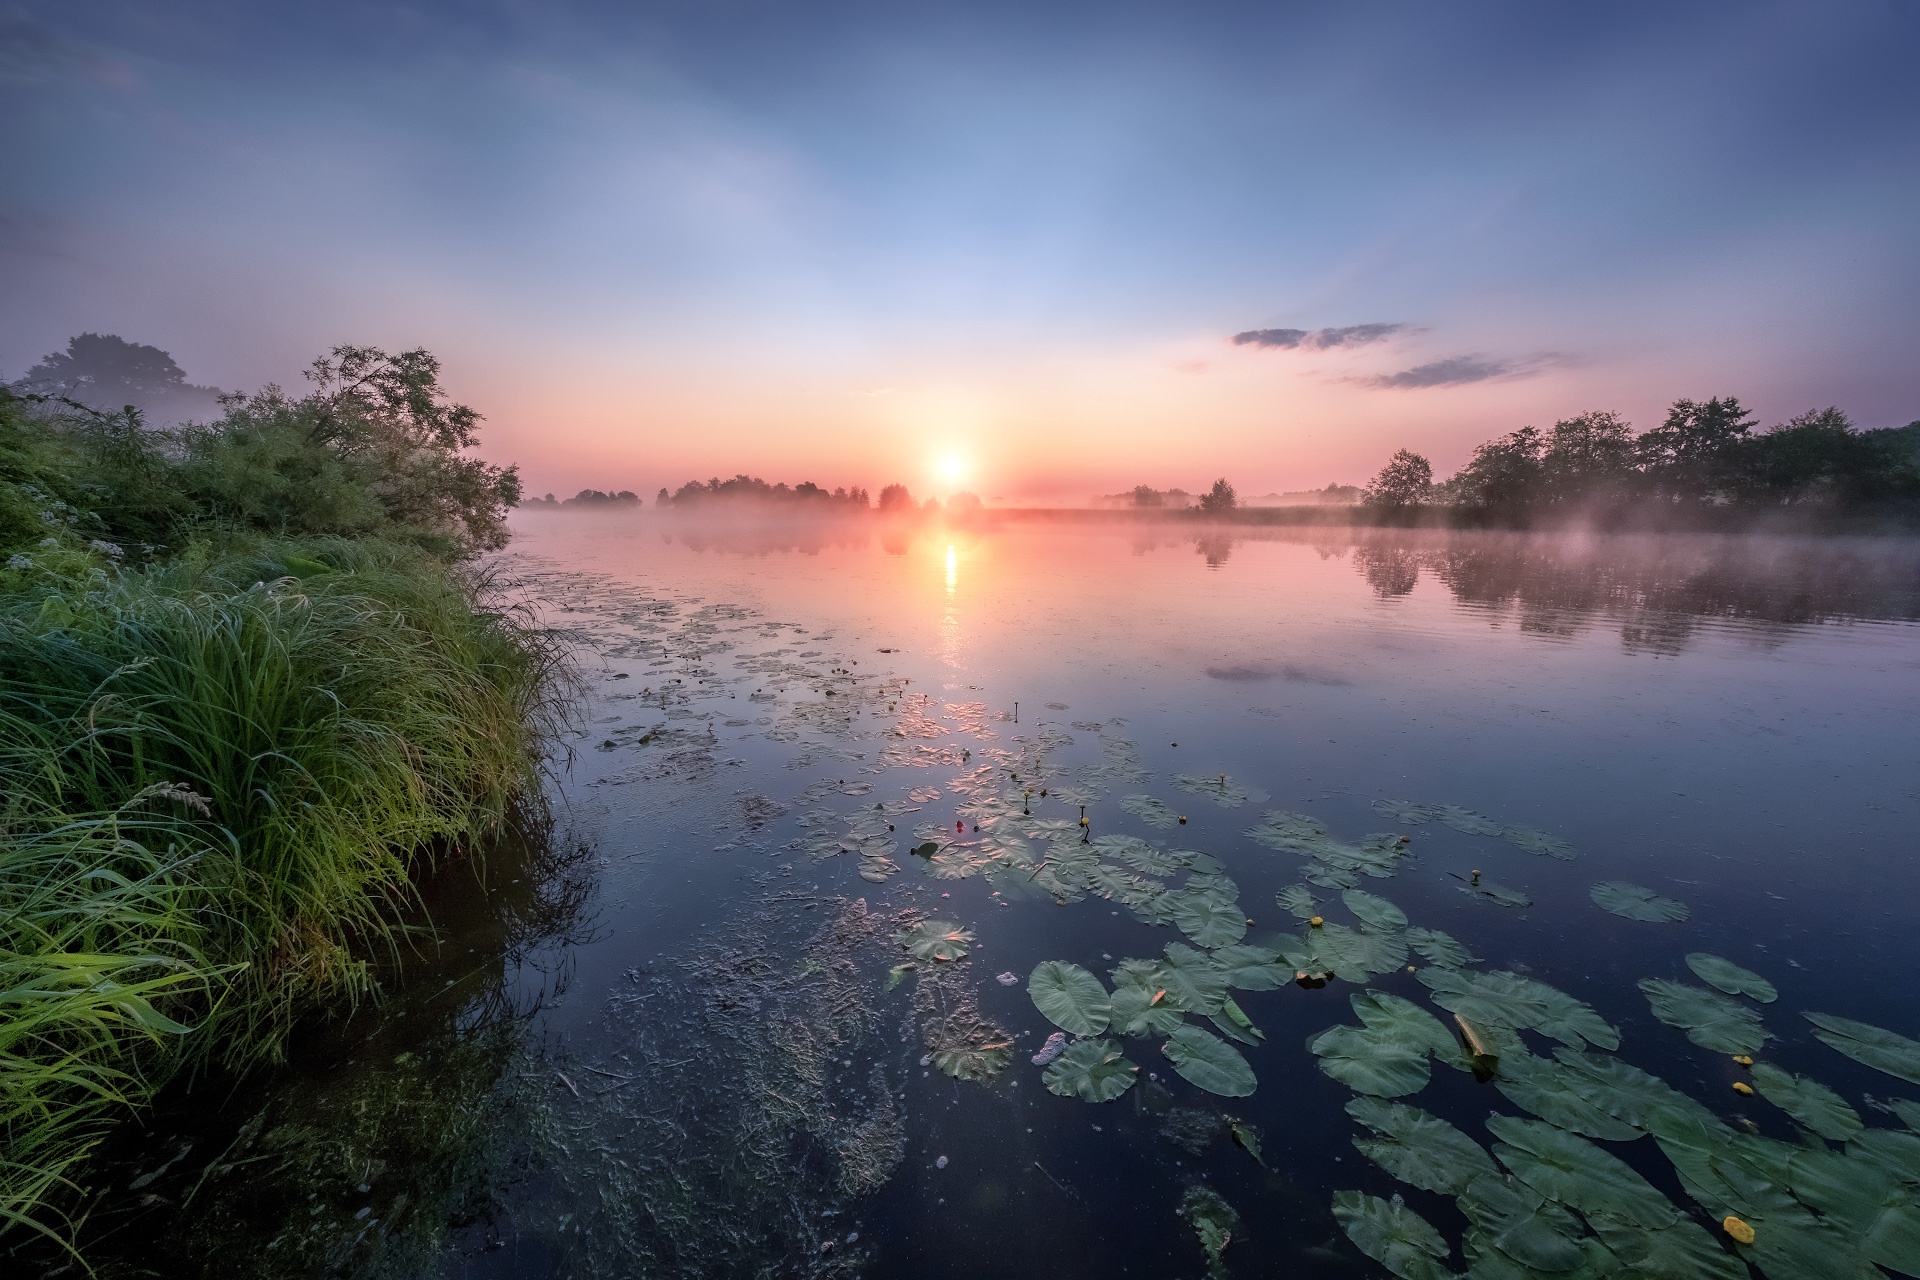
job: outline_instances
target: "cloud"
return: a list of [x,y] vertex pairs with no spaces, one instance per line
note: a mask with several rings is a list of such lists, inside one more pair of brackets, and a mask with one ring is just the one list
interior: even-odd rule
[[1419,389],[1451,386],[1496,380],[1510,380],[1531,376],[1557,361],[1551,357],[1512,360],[1463,355],[1438,360],[1394,373],[1347,379],[1367,387],[1397,389]]
[[1397,333],[1413,330],[1415,326],[1404,323],[1371,323],[1352,326],[1311,330],[1285,328],[1249,330],[1234,335],[1231,340],[1234,344],[1282,349],[1325,350],[1337,347],[1356,347],[1383,340]]

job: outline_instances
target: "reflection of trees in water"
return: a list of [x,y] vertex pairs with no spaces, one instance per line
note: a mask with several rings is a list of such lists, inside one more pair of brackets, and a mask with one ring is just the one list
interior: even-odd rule
[[[420,908],[435,934],[422,930],[391,981],[389,1003],[311,1028],[289,1047],[293,1067],[239,1082],[201,1080],[162,1099],[143,1129],[105,1154],[127,1167],[90,1223],[89,1260],[106,1280],[150,1272],[156,1258],[192,1259],[194,1273],[211,1277],[412,1276],[431,1272],[451,1230],[487,1211],[499,1178],[512,1171],[511,1152],[538,1113],[525,1046],[527,1023],[545,1004],[563,994],[572,972],[567,949],[591,928],[592,849],[556,840],[549,822],[539,818],[474,861],[453,861],[422,884]],[[121,1194],[126,1185],[157,1171],[134,1198]]]
[[1218,568],[1230,558],[1235,542],[1234,538],[1223,533],[1207,533],[1194,538],[1197,553],[1204,557],[1208,568]]
[[1920,619],[1920,540],[1646,535],[1590,536],[1460,531],[1366,531],[1354,532],[1352,548],[1356,568],[1381,597],[1405,595],[1414,588],[1423,569],[1442,581],[1461,604],[1514,616],[1523,631],[1568,637],[1601,619],[1618,621],[1629,651],[1677,653],[1704,621],[1758,623],[1762,632],[1848,619]]
[[[869,535],[865,522],[827,518],[778,521],[716,518],[709,520],[678,520],[660,533],[663,541],[670,544],[676,541],[694,551],[757,557],[790,552],[812,555],[831,548],[858,548],[867,546]],[[904,543],[897,553],[888,541],[887,549],[896,555],[906,550]]]

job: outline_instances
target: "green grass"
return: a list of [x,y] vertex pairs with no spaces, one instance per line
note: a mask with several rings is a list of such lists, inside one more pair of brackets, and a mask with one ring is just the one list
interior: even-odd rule
[[318,1003],[358,1001],[372,991],[372,959],[407,948],[401,920],[423,860],[462,855],[503,823],[517,798],[537,793],[540,748],[565,687],[557,652],[518,617],[486,608],[487,582],[415,549],[364,540],[200,544],[148,569],[80,572],[0,599],[0,1018],[0,1229],[67,1234],[88,1147],[172,1075],[206,1062],[239,1069],[278,1057],[292,1021]]

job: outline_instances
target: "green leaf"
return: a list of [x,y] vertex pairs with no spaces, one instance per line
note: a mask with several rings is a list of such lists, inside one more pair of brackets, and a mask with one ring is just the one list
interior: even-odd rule
[[1732,1055],[1750,1055],[1758,1052],[1769,1037],[1758,1014],[1748,1007],[1714,991],[1659,979],[1645,979],[1638,984],[1648,1000],[1655,1017],[1668,1025],[1685,1030],[1690,1040],[1703,1048]]
[[1356,1191],[1336,1191],[1332,1206],[1334,1217],[1360,1251],[1403,1280],[1433,1280],[1451,1274],[1438,1264],[1450,1253],[1446,1241],[1432,1225],[1401,1202],[1385,1200]]
[[1127,1059],[1116,1042],[1102,1038],[1078,1040],[1050,1064],[1043,1076],[1043,1082],[1050,1092],[1063,1097],[1076,1097],[1092,1103],[1109,1102],[1126,1092],[1136,1080],[1138,1068]]
[[1318,900],[1305,885],[1293,885],[1276,892],[1276,904],[1299,919],[1306,920],[1318,913]]
[[1119,808],[1157,829],[1169,829],[1176,825],[1178,818],[1177,812],[1151,795],[1139,794],[1126,796],[1119,801]]
[[1126,835],[1108,835],[1094,838],[1088,847],[1100,857],[1116,859],[1142,875],[1167,875],[1176,870],[1179,864],[1172,856],[1137,837]]
[[1247,1096],[1255,1091],[1256,1081],[1253,1071],[1238,1051],[1210,1033],[1192,1025],[1184,1025],[1174,1032],[1161,1048],[1180,1075],[1194,1085],[1209,1092],[1228,1097]]
[[1408,825],[1421,825],[1431,821],[1435,815],[1433,807],[1403,800],[1387,799],[1378,799],[1372,802],[1372,809],[1380,815]]
[[1201,947],[1214,948],[1236,943],[1245,935],[1247,928],[1246,918],[1235,902],[1222,903],[1216,896],[1182,891],[1172,906],[1172,918],[1175,925]]
[[1096,1035],[1107,1028],[1111,1014],[1109,997],[1098,978],[1083,968],[1067,962],[1045,961],[1036,966],[1028,981],[1029,996],[1041,1013],[1063,1029],[1076,1036]]
[[1126,959],[1111,972],[1114,986],[1110,1004],[1111,1014],[1110,1029],[1127,1037],[1154,1037],[1169,1034],[1183,1023],[1184,1016],[1167,997],[1164,986],[1159,979],[1159,962]]
[[963,958],[968,954],[975,934],[950,921],[927,920],[893,934],[893,941],[918,960],[950,962]]
[[1414,976],[1433,992],[1436,1004],[1477,1024],[1537,1030],[1575,1048],[1585,1042],[1609,1049],[1618,1048],[1619,1032],[1581,1001],[1546,984],[1505,971],[1482,973],[1469,970],[1431,967],[1420,969]]
[[1540,829],[1524,826],[1507,826],[1500,833],[1503,839],[1526,852],[1562,860],[1572,860],[1576,855],[1576,850],[1564,840]]
[[1474,1179],[1457,1204],[1493,1246],[1520,1264],[1543,1271],[1566,1272],[1581,1266],[1586,1256],[1576,1239],[1580,1228],[1571,1215],[1516,1179],[1482,1175]]
[[1589,895],[1594,904],[1611,913],[1630,920],[1657,923],[1683,922],[1690,917],[1690,908],[1678,900],[1661,896],[1650,889],[1626,881],[1608,881],[1593,885]]
[[1879,1027],[1828,1014],[1809,1012],[1802,1015],[1816,1027],[1816,1037],[1824,1043],[1847,1056],[1883,1072],[1914,1083],[1920,1083],[1920,1043]]
[[[1562,1048],[1553,1054],[1562,1069],[1554,1083],[1605,1114],[1638,1130],[1651,1129],[1656,1117],[1665,1114],[1692,1118],[1695,1122],[1719,1123],[1703,1105],[1652,1075],[1614,1057]],[[1609,1134],[1581,1129],[1592,1137],[1607,1139]],[[1572,1128],[1553,1116],[1537,1111],[1544,1118]]]
[[1835,1141],[1847,1141],[1858,1135],[1864,1127],[1860,1117],[1841,1096],[1826,1086],[1807,1077],[1795,1075],[1763,1061],[1752,1069],[1754,1086],[1762,1096],[1779,1107],[1800,1124],[1825,1138]]
[[1181,1213],[1195,1232],[1208,1258],[1208,1273],[1210,1277],[1224,1278],[1228,1273],[1222,1261],[1222,1254],[1240,1227],[1239,1217],[1229,1204],[1213,1189],[1202,1184],[1195,1184],[1187,1189],[1181,1201]]
[[1242,783],[1225,774],[1202,776],[1176,773],[1172,779],[1174,786],[1183,791],[1209,800],[1222,808],[1234,808],[1249,802],[1259,802],[1268,799],[1267,792]]
[[1777,998],[1777,990],[1768,980],[1721,957],[1703,952],[1693,952],[1685,957],[1687,965],[1701,980],[1730,995],[1747,996],[1761,1003],[1773,1003]]
[[1422,1189],[1449,1195],[1460,1195],[1477,1175],[1497,1175],[1498,1170],[1486,1151],[1463,1131],[1419,1108],[1369,1097],[1351,1099],[1345,1109],[1355,1120],[1373,1130],[1377,1137],[1354,1139],[1355,1146],[1394,1177]]
[[1794,1196],[1845,1231],[1869,1260],[1905,1275],[1920,1275],[1920,1205],[1916,1205],[1910,1181],[1914,1160],[1887,1162],[1867,1157],[1879,1137],[1913,1140],[1911,1135],[1870,1131],[1863,1142],[1850,1143],[1846,1153],[1800,1148],[1791,1156],[1789,1182]]
[[1525,893],[1490,880],[1481,879],[1478,883],[1463,883],[1455,887],[1461,892],[1500,907],[1522,909],[1532,907],[1533,901]]
[[1285,965],[1279,953],[1264,947],[1245,944],[1220,947],[1212,953],[1212,964],[1223,976],[1230,987],[1246,990],[1272,990],[1285,985],[1293,977],[1293,971]]
[[1415,927],[1407,929],[1404,936],[1410,947],[1431,964],[1452,968],[1457,968],[1473,963],[1475,959],[1465,947],[1450,935],[1441,931]]
[[1219,1013],[1227,993],[1227,979],[1206,953],[1175,943],[1165,947],[1165,959],[1158,964],[1157,977],[1175,1008],[1188,1012],[1210,1015]]
[[1501,824],[1477,812],[1454,805],[1444,805],[1433,808],[1433,816],[1445,825],[1464,834],[1486,836],[1499,836],[1503,829]]
[[1339,1025],[1310,1038],[1307,1049],[1319,1058],[1322,1071],[1358,1092],[1388,1098],[1408,1095],[1424,1087],[1430,1078],[1429,1053],[1455,1053],[1455,1042],[1439,1021],[1412,1003],[1392,995],[1370,991],[1352,996],[1352,1005],[1363,1026]]
[[1262,1154],[1258,1130],[1246,1123],[1237,1119],[1229,1119],[1229,1125],[1234,1141],[1239,1145],[1263,1168],[1268,1168]]
[[1663,1228],[1679,1220],[1678,1212],[1660,1191],[1622,1161],[1590,1142],[1541,1121],[1498,1115],[1487,1120],[1488,1127],[1500,1141],[1493,1153],[1516,1177],[1546,1198],[1585,1214],[1606,1213],[1648,1229]]
[[1349,912],[1366,926],[1376,930],[1387,931],[1402,929],[1407,925],[1407,918],[1403,911],[1386,899],[1356,889],[1343,892],[1342,899]]
[[1685,1217],[1664,1228],[1649,1230],[1601,1213],[1588,1216],[1589,1226],[1635,1280],[1751,1280],[1748,1268],[1699,1225]]
[[1640,1136],[1640,1128],[1609,1114],[1574,1088],[1574,1073],[1554,1062],[1535,1057],[1523,1051],[1501,1054],[1494,1084],[1511,1102],[1547,1122],[1589,1137],[1612,1141],[1632,1140]]
[[1309,940],[1315,951],[1326,963],[1323,967],[1337,974],[1344,980],[1358,983],[1365,981],[1368,975],[1392,972],[1405,964],[1407,956],[1406,942],[1399,935],[1361,931],[1330,923],[1309,931]]

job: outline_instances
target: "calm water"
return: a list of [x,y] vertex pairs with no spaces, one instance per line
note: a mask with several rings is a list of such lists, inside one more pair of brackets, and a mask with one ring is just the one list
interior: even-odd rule
[[[1030,1058],[1051,1030],[1024,984],[1038,962],[1068,960],[1098,975],[1187,939],[1096,895],[1063,904],[1004,875],[941,879],[913,830],[964,825],[957,857],[979,848],[957,779],[1039,782],[1030,817],[1076,827],[1082,808],[1051,793],[1085,786],[1090,836],[1124,834],[1218,859],[1258,942],[1304,927],[1274,900],[1311,862],[1243,834],[1272,809],[1311,816],[1342,842],[1385,831],[1412,837],[1395,875],[1359,881],[1423,927],[1448,931],[1485,963],[1559,987],[1620,1029],[1620,1056],[1767,1135],[1794,1139],[1784,1113],[1731,1091],[1735,1065],[1656,1020],[1636,983],[1649,976],[1694,983],[1682,957],[1712,951],[1772,980],[1767,1059],[1838,1088],[1872,1125],[1899,1124],[1868,1102],[1912,1088],[1816,1042],[1800,1011],[1817,1009],[1920,1035],[1920,996],[1911,980],[1920,768],[1920,546],[1889,542],[1550,537],[1331,530],[1198,533],[1175,525],[691,527],[653,518],[526,514],[505,569],[583,648],[590,695],[568,757],[555,760],[556,828],[434,887],[434,911],[452,938],[409,968],[403,997],[312,1040],[298,1074],[176,1103],[125,1158],[152,1179],[148,1209],[108,1231],[102,1250],[171,1272],[544,1275],[1199,1276],[1208,1261],[1180,1206],[1195,1185],[1217,1192],[1240,1218],[1221,1262],[1236,1275],[1376,1275],[1329,1213],[1335,1189],[1403,1196],[1457,1246],[1465,1221],[1450,1199],[1399,1184],[1354,1149],[1349,1089],[1321,1072],[1305,1041],[1352,1016],[1348,982],[1234,993],[1265,1039],[1239,1049],[1259,1081],[1251,1097],[1216,1098],[1178,1076],[1154,1038],[1121,1041],[1138,1083],[1106,1105],[1051,1095]],[[1558,835],[1578,853],[1562,861],[1433,822],[1403,826],[1372,808],[1382,798],[1451,806]],[[1412,1101],[1485,1141],[1488,1112],[1521,1113],[1494,1086],[1438,1064]],[[889,936],[916,911],[972,930],[971,955],[933,979],[888,972],[907,957]],[[948,1079],[925,1060],[930,1026],[1014,1042],[1011,1065],[987,1084]],[[1685,923],[1644,923],[1601,912],[1587,895],[1605,880],[1627,880],[1688,905]],[[1653,1141],[1609,1145],[1685,1210],[1693,1206]],[[1223,776],[1260,797],[1229,807],[1174,781]],[[1126,795],[1156,796],[1187,822],[1158,829],[1118,805]],[[1475,869],[1533,904],[1507,908],[1465,892]],[[1399,967],[1368,984],[1433,1008],[1417,977]],[[1224,1113],[1259,1133],[1264,1164],[1208,1124]],[[887,863],[861,858],[860,830],[896,845]],[[1314,888],[1329,919],[1350,922],[1336,889]]]

